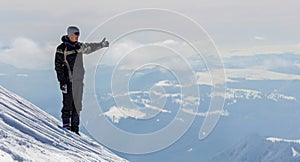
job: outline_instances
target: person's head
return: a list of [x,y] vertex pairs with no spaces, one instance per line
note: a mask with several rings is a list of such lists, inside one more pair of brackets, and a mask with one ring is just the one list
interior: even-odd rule
[[69,38],[71,42],[78,42],[78,40],[80,33],[79,28],[75,26],[69,26],[67,29],[67,33]]

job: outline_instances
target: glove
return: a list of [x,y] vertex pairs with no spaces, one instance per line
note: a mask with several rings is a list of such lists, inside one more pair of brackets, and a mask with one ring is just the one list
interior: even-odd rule
[[67,94],[68,90],[67,92],[67,84],[60,84],[60,88],[62,92],[62,93]]
[[105,37],[100,43],[101,48],[105,47],[109,47],[109,42],[105,40],[107,39]]

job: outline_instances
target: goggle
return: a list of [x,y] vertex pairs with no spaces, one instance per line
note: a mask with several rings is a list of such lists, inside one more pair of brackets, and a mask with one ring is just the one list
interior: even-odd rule
[[81,34],[78,32],[73,33],[78,36]]

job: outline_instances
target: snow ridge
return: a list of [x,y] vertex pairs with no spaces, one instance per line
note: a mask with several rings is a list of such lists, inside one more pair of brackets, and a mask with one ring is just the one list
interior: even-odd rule
[[297,99],[296,98],[292,96],[288,96],[283,94],[277,93],[279,92],[264,93],[260,91],[248,89],[241,89],[231,88],[227,88],[226,93],[226,99],[232,101],[228,103],[229,105],[234,104],[240,99],[252,100],[261,99],[266,99],[271,100],[275,102],[279,102],[280,100],[297,101]]
[[85,135],[79,136],[71,132],[65,130],[60,127],[61,123],[56,119],[39,108],[22,98],[12,93],[0,86],[0,161],[101,161],[105,162],[120,161],[125,162],[126,160],[119,157]]
[[266,138],[267,141],[271,141],[272,143],[281,142],[293,143],[300,144],[300,140],[292,140],[282,139],[274,137],[270,137]]

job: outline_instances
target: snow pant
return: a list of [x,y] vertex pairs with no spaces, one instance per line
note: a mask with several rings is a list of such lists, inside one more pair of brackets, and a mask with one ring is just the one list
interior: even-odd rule
[[[82,100],[83,86],[82,82],[81,84],[76,83],[75,86],[72,87],[72,83],[68,83],[67,86],[67,93],[63,93],[63,107],[61,111],[62,114],[61,117],[63,121],[64,122],[72,120],[71,121],[71,128],[70,126],[71,131],[78,133],[79,129],[80,117],[80,112],[82,109]],[[64,127],[66,127],[67,129],[66,123],[63,123]]]

